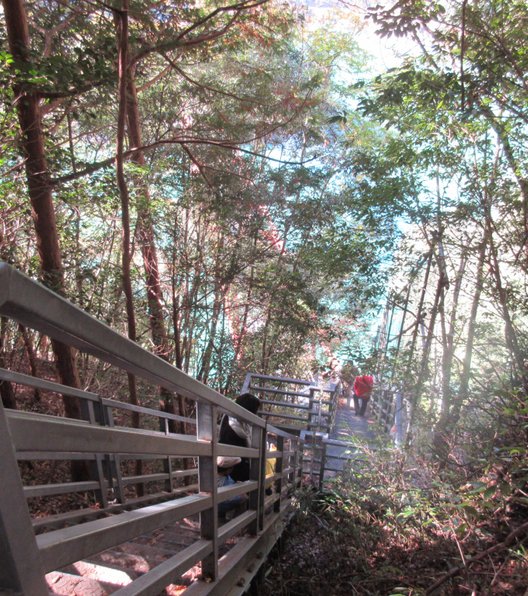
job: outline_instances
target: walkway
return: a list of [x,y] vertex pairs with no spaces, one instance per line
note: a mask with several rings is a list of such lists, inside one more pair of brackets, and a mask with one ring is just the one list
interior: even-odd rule
[[[106,596],[128,586],[136,579],[158,565],[169,559],[199,538],[199,524],[195,516],[138,537],[138,538],[57,571],[47,574],[46,578],[51,592],[56,595],[68,596],[72,594],[83,594],[83,596]],[[334,430],[326,441],[326,463],[325,480],[335,476],[343,469],[348,459],[361,458],[362,450],[354,448],[358,439],[361,444],[373,445],[376,437],[374,417],[355,417],[353,406],[349,408],[344,401],[338,406]],[[165,593],[181,594],[194,583],[194,588],[200,588],[201,583],[196,581],[201,571],[199,564],[194,566],[168,586]],[[222,549],[224,553],[237,542],[232,537]]]
[[361,456],[362,450],[355,449],[355,446],[358,442],[364,445],[372,446],[375,441],[376,433],[374,429],[375,423],[375,419],[367,414],[364,418],[355,415],[353,405],[349,408],[344,401],[337,409],[335,427],[327,442],[326,453],[326,469],[331,473],[343,470],[347,460]]
[[355,438],[365,441],[374,441],[376,437],[376,433],[374,429],[375,423],[375,419],[369,415],[368,409],[365,417],[355,416],[353,405],[349,408],[344,402],[344,406],[340,404],[337,410],[335,428],[330,438],[349,442]]

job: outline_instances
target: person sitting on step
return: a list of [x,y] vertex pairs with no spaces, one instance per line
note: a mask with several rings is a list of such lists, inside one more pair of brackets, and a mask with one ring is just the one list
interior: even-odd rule
[[[228,444],[241,447],[251,447],[251,425],[240,420],[226,413],[221,420],[219,435],[219,443]],[[256,396],[250,393],[245,393],[236,398],[236,403],[253,414],[257,414],[260,406],[260,399]],[[250,459],[244,458],[233,469],[232,476],[235,481],[247,481],[250,477]]]
[[[217,488],[235,485],[236,482],[231,475],[235,466],[241,463],[241,457],[218,456],[217,461]],[[225,519],[228,514],[234,511],[240,509],[246,504],[248,499],[247,495],[238,495],[218,504],[218,514],[220,519]]]

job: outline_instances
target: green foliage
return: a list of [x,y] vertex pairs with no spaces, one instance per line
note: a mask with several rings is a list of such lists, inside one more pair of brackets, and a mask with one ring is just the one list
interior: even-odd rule
[[[370,594],[384,596],[388,594],[425,594],[437,580],[443,579],[439,593],[456,594],[470,583],[476,591],[489,589],[488,571],[495,576],[495,582],[490,594],[512,593],[522,595],[528,561],[522,554],[526,533],[509,547],[491,549],[523,520],[527,509],[513,510],[506,505],[512,492],[497,485],[490,486],[491,479],[486,472],[469,481],[462,475],[441,478],[436,469],[424,460],[417,460],[397,452],[366,450],[362,459],[356,459],[345,475],[335,481],[333,489],[320,494],[304,490],[299,496],[299,509],[292,527],[288,531],[283,548],[283,556],[272,562],[264,584],[265,594],[277,593],[277,586],[281,595],[329,593],[336,594]],[[471,566],[470,560],[490,547],[490,552],[484,561]],[[449,570],[455,567],[460,567],[459,573],[449,576]]]

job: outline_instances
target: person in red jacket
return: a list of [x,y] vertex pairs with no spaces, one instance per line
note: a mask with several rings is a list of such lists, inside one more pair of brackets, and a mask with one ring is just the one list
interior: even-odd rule
[[374,382],[373,376],[369,375],[356,376],[353,386],[353,394],[355,410],[355,414],[358,416],[364,416],[365,414],[368,402],[372,394]]

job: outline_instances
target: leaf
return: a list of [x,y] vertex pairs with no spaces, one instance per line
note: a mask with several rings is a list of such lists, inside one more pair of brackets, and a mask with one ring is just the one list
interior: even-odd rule
[[13,64],[14,62],[13,56],[9,53],[5,51],[0,51],[0,61],[5,63],[7,65]]
[[477,509],[472,502],[465,502],[467,503],[462,503],[461,505],[464,509],[465,512],[472,517],[479,517],[479,513]]
[[506,497],[511,495],[512,493],[512,487],[510,483],[506,482],[502,482],[499,487],[499,489],[502,495]]
[[406,507],[402,512],[398,514],[397,518],[401,518],[406,519],[413,516],[416,512],[415,508],[410,507]]
[[331,124],[339,122],[346,122],[347,120],[346,114],[339,114],[329,118],[327,121],[328,124]]
[[472,486],[472,490],[468,490],[468,494],[472,495],[476,495],[485,492],[487,488],[487,484],[483,482],[474,482],[469,486]]

